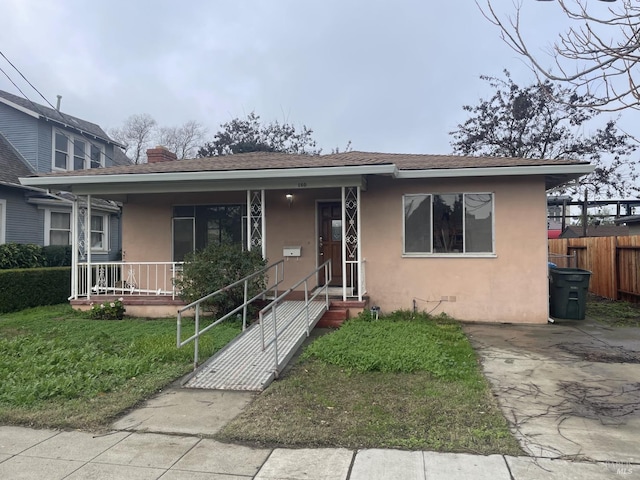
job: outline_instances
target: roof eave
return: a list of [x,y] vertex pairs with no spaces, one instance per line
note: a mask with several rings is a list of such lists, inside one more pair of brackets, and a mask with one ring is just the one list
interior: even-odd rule
[[335,176],[364,175],[397,175],[397,169],[394,165],[387,164],[381,165],[329,167],[247,170],[178,172],[158,173],[88,175],[24,177],[19,179],[23,185],[36,186],[43,188],[53,188],[64,186],[156,183],[164,183],[194,181],[211,181],[267,179],[326,177]]

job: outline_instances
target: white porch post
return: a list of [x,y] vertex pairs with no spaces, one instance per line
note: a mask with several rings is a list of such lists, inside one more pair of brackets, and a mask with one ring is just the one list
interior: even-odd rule
[[92,283],[92,276],[91,253],[91,195],[86,195],[86,201],[87,203],[84,226],[85,224],[85,244],[87,264],[87,276],[86,274],[87,283],[86,287],[87,291],[87,298],[90,299]]
[[71,272],[71,298],[75,300],[78,298],[78,247],[79,249],[77,234],[78,236],[78,199],[76,195],[72,203],[71,238],[72,259]]
[[343,301],[346,301],[347,297],[347,256],[346,254],[347,250],[346,245],[347,241],[346,214],[346,188],[341,186],[341,236],[342,240],[341,245],[342,250],[341,254],[342,260],[342,271]]
[[247,190],[247,249],[251,250],[260,246],[263,258],[266,258],[266,229],[265,206],[265,189],[258,191]]
[[[342,244],[343,300],[347,300],[347,288],[348,286],[352,289],[357,288],[358,293],[357,296],[359,301],[362,301],[363,277],[363,272],[361,248],[361,226],[360,197],[361,189],[359,185],[352,187],[342,187]],[[349,275],[351,283],[348,285],[347,280]]]

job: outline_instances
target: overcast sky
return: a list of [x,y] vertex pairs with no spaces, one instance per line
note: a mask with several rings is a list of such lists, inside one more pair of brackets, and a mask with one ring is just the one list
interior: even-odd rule
[[[4,20],[0,33],[0,49],[55,106],[57,93],[62,95],[62,111],[109,128],[119,126],[130,114],[149,113],[164,127],[195,119],[207,127],[212,137],[221,123],[254,111],[265,121],[277,121],[309,126],[326,154],[334,147],[343,148],[350,139],[354,150],[411,153],[451,153],[449,132],[468,117],[461,107],[492,93],[478,75],[500,75],[504,67],[511,71],[516,82],[531,83],[535,78],[522,59],[500,40],[497,28],[488,23],[472,0],[427,1],[295,0],[246,1],[238,0],[145,1],[127,0],[0,0],[0,14]],[[533,51],[545,49],[568,24],[555,3],[524,0],[523,18]],[[1,57],[0,67],[10,75],[32,101],[45,103]],[[494,0],[495,7],[506,15],[515,11],[510,0]],[[0,89],[20,93],[0,71]]]

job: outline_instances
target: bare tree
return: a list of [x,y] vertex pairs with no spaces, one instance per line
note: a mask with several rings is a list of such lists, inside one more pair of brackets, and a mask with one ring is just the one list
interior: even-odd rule
[[515,14],[502,19],[496,12],[490,0],[486,0],[486,6],[482,6],[475,0],[478,6],[489,21],[501,29],[501,38],[514,50],[528,59],[536,75],[554,81],[568,83],[583,91],[591,103],[583,105],[605,111],[615,111],[627,108],[640,109],[639,71],[640,53],[640,3],[636,0],[619,0],[603,11],[601,4],[597,14],[594,5],[588,6],[586,0],[557,0],[562,12],[570,21],[573,26],[559,35],[551,47],[552,67],[546,67],[544,60],[533,54],[528,41],[524,36],[521,21],[522,1],[515,4]]
[[204,141],[205,136],[207,132],[206,128],[201,124],[193,119],[180,126],[166,127],[160,127],[158,131],[158,143],[166,147],[176,155],[178,159],[193,158],[195,157],[198,149]]
[[125,154],[136,164],[145,163],[145,153],[150,144],[155,133],[156,121],[148,114],[134,114],[127,118],[122,127],[114,128],[109,131],[110,136],[119,142],[125,145]]

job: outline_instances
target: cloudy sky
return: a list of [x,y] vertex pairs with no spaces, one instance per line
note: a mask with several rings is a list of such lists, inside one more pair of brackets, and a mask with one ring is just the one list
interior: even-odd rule
[[[467,118],[462,106],[491,95],[485,83],[478,78],[480,74],[499,75],[507,67],[517,82],[529,83],[535,78],[522,59],[500,40],[498,29],[489,23],[472,0],[431,2],[422,0],[269,0],[195,0],[178,2],[163,0],[0,0],[0,14],[4,20],[0,35],[0,49],[55,106],[57,93],[62,95],[62,111],[96,123],[106,129],[118,126],[131,114],[150,113],[164,127],[195,119],[207,127],[212,137],[221,123],[254,111],[265,121],[275,120],[311,127],[320,146],[327,152],[350,141],[354,150],[414,153],[451,153],[449,132]],[[524,0],[523,18],[533,51],[543,51],[568,24],[555,3]],[[34,102],[45,103],[1,57],[0,65]],[[496,9],[506,15],[515,12],[511,0],[494,0]],[[19,94],[7,77],[0,72],[0,89]]]

